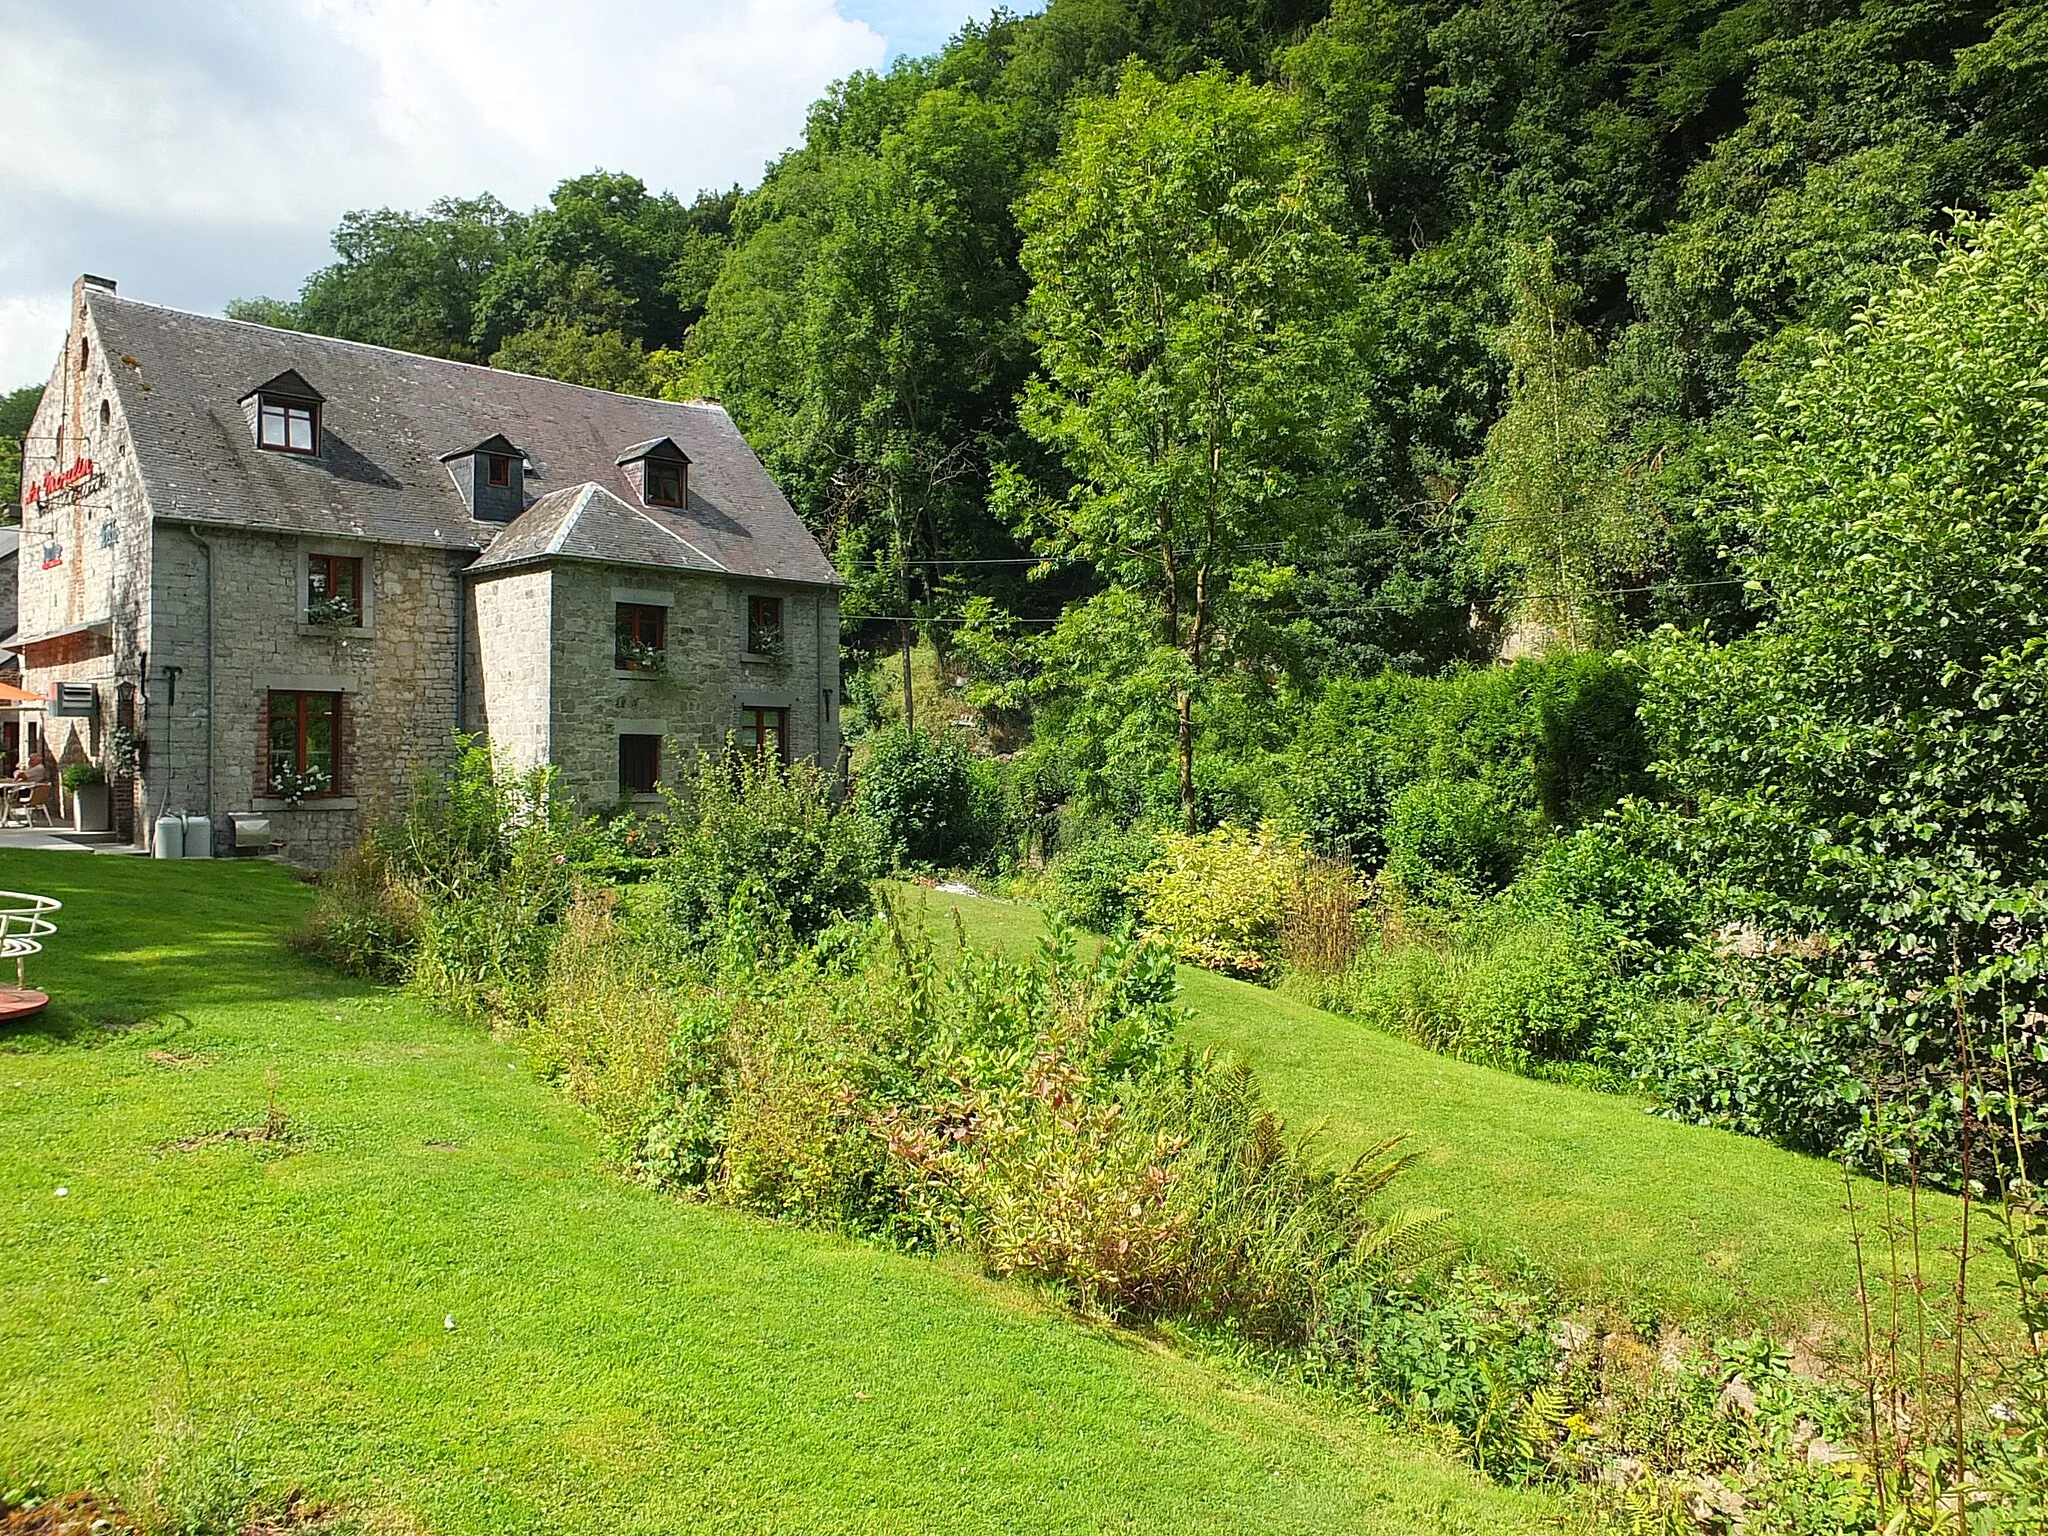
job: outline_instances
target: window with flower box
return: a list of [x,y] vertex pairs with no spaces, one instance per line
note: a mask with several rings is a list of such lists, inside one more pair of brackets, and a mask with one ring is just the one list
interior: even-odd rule
[[272,690],[268,693],[267,720],[266,792],[294,800],[335,793],[339,780],[342,695],[334,692]]
[[667,609],[659,605],[621,602],[616,604],[615,645],[615,666],[620,670],[639,672],[660,672],[665,664],[665,653]]

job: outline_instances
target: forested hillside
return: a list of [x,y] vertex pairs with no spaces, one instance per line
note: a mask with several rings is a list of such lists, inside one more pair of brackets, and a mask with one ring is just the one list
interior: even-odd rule
[[1963,209],[1986,210],[2040,161],[2048,123],[2042,23],[2035,8],[1990,5],[1401,3],[1214,5],[1055,0],[1044,14],[971,25],[941,54],[838,84],[757,188],[679,200],[617,173],[566,181],[546,208],[515,214],[487,195],[346,219],[329,266],[291,303],[247,302],[237,312],[345,336],[645,391],[723,398],[878,613],[954,621],[974,593],[1040,618],[1101,574],[1064,567],[1050,584],[989,562],[1034,553],[1016,509],[1087,474],[1019,409],[1050,323],[1026,304],[1067,274],[1024,265],[1023,197],[1042,182],[1090,101],[1114,95],[1130,66],[1168,82],[1220,68],[1274,114],[1275,156],[1256,176],[1299,176],[1329,237],[1315,275],[1333,347],[1314,366],[1343,411],[1311,444],[1315,511],[1220,551],[1213,587],[1268,619],[1243,667],[1269,675],[1394,666],[1428,672],[1494,644],[1516,601],[1568,629],[1745,616],[1719,552],[1726,531],[1700,512],[1708,442],[1743,409],[1742,369],[1797,355],[1802,327],[1839,328]]

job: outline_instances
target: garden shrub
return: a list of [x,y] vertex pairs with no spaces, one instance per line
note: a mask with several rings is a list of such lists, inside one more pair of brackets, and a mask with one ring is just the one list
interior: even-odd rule
[[419,944],[422,918],[418,894],[398,881],[377,841],[367,840],[320,876],[312,912],[293,938],[294,945],[356,975],[384,983],[404,980]]
[[622,810],[590,820],[575,838],[570,860],[579,877],[611,884],[630,884],[657,877],[667,850],[667,830],[665,818]]
[[1097,826],[1061,852],[1049,867],[1045,900],[1046,910],[1094,933],[1111,934],[1122,932],[1134,917],[1133,880],[1160,857],[1165,847],[1157,832],[1144,826],[1127,829]]
[[1411,899],[1422,904],[1457,909],[1504,888],[1514,876],[1527,837],[1522,822],[1488,785],[1478,780],[1425,779],[1401,791],[1392,802],[1385,834],[1388,849],[1385,876]]
[[1623,824],[1598,824],[1547,842],[1515,885],[1517,897],[1527,904],[1591,911],[1600,915],[1639,953],[1680,949],[1693,941],[1700,922],[1698,897],[1671,863],[1633,847]]
[[715,994],[668,950],[657,927],[621,912],[620,891],[600,888],[582,891],[570,909],[550,964],[542,1011],[527,1030],[526,1043],[536,1067],[593,1116],[612,1155],[636,1177],[659,1188],[700,1188],[713,1174],[725,1140],[726,1018]]
[[1645,1002],[1642,990],[1627,974],[1623,938],[1598,912],[1523,902],[1517,894],[1487,903],[1463,920],[1442,929],[1387,921],[1342,975],[1290,977],[1290,986],[1308,1002],[1365,1019],[1380,1028],[1446,1054],[1531,1075],[1587,1078],[1609,1085],[1621,1072],[1622,1036]]
[[823,988],[782,986],[734,1002],[727,1046],[732,1063],[719,1194],[729,1204],[773,1217],[856,1232],[877,1232],[887,1227],[887,1143],[877,1127],[870,1077],[879,1064],[864,1056],[848,1027],[857,1028]]
[[301,943],[340,962],[386,978],[400,974],[472,1017],[522,1017],[530,1008],[575,881],[568,862],[577,828],[574,814],[547,767],[520,775],[501,771],[480,740],[458,735],[454,760],[445,772],[422,772],[400,817],[373,832],[359,851],[328,876]]
[[1255,833],[1236,826],[1195,835],[1162,833],[1162,856],[1131,881],[1143,934],[1168,944],[1183,961],[1240,977],[1257,977],[1269,972],[1277,958],[1283,921],[1305,853],[1298,841],[1268,829]]
[[1468,957],[1457,1002],[1458,1029],[1452,1051],[1463,1057],[1526,1072],[1539,1063],[1577,1063],[1610,1044],[1623,1019],[1628,993],[1621,976],[1619,936],[1598,914],[1581,910],[1528,911],[1509,908],[1462,939]]
[[912,729],[898,724],[871,733],[855,783],[855,805],[877,830],[884,856],[893,867],[976,868],[990,864],[1006,838],[1007,817],[1000,769],[996,764],[969,751],[952,733]]
[[1822,1007],[1797,1007],[1764,996],[1725,995],[1669,1000],[1642,1012],[1625,1034],[1628,1071],[1659,1113],[1674,1119],[1755,1135],[1808,1154],[1825,1156],[1846,1151],[1866,1165],[1874,1165],[1879,1153],[1868,1117],[1873,1098],[1872,1076],[1879,1070],[1854,1019]]
[[1016,1090],[977,1096],[971,1143],[922,1165],[949,1185],[966,1242],[993,1275],[1026,1278],[1057,1287],[1085,1310],[1111,1315],[1157,1316],[1171,1308],[1183,1287],[1191,1244],[1188,1213],[1174,1204],[1171,1138],[1136,1123],[1116,1099],[1089,1092],[1085,1072],[1056,1049],[1035,1059]]
[[873,830],[860,815],[837,804],[829,775],[807,760],[783,765],[764,755],[730,750],[720,759],[702,755],[682,792],[670,794],[668,848],[660,874],[676,924],[700,946],[733,943],[744,949],[806,941],[841,920],[870,910],[869,882],[878,871]]

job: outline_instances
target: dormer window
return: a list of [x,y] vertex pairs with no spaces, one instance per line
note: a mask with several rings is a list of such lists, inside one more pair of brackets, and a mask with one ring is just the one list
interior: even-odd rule
[[318,453],[321,440],[321,411],[324,398],[294,370],[288,370],[251,391],[242,401],[254,431],[257,446],[263,450],[311,456]]
[[502,434],[494,434],[482,442],[441,455],[474,519],[487,522],[508,523],[525,511],[526,454]]
[[651,463],[647,465],[647,485],[646,500],[653,505],[679,508],[685,506],[685,467],[677,464]]
[[688,456],[671,438],[664,437],[629,448],[618,460],[644,505],[655,507],[683,509],[689,505]]

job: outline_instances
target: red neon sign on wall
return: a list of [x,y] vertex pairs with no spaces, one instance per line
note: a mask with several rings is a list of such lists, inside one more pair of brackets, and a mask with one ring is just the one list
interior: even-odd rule
[[95,472],[93,460],[81,458],[65,470],[46,472],[40,480],[24,487],[24,505],[34,506],[42,501],[84,481]]

